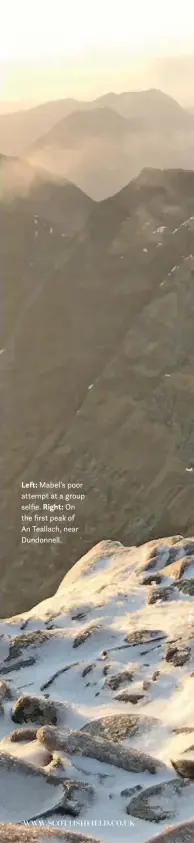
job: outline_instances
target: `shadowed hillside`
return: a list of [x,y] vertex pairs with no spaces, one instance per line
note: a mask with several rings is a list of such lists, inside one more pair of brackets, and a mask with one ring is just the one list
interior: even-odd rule
[[[2,614],[18,610],[52,593],[63,575],[81,554],[106,535],[130,544],[138,543],[157,535],[191,532],[193,520],[193,475],[192,470],[194,445],[193,372],[194,349],[193,330],[194,306],[194,173],[181,171],[145,171],[118,195],[91,208],[88,220],[83,217],[83,229],[66,243],[54,223],[48,234],[41,217],[36,225],[38,236],[34,239],[34,219],[26,203],[22,204],[25,223],[31,232],[29,242],[25,234],[22,245],[24,219],[20,205],[14,204],[8,214],[2,206],[3,235],[1,241],[1,263],[4,255],[4,305],[9,313],[11,291],[16,290],[16,312],[8,316],[10,331],[4,339],[5,351],[0,355],[1,382],[4,410],[1,433],[1,472],[4,490],[1,550]],[[61,546],[21,546],[20,539],[19,495],[21,481],[69,479],[83,483],[87,498],[78,513],[79,531],[77,535],[66,535]],[[17,271],[15,232],[23,268]],[[34,294],[29,297],[29,285]],[[7,241],[7,258],[4,253]]]

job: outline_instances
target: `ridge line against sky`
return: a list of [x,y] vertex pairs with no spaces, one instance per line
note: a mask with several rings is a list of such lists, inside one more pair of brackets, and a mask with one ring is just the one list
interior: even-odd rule
[[21,0],[0,0],[0,102],[32,104],[61,97],[92,98],[112,90],[118,91],[158,87],[182,101],[192,104],[191,86],[194,69],[194,0],[184,0],[184,6],[175,0],[164,0],[161,7],[153,0],[97,0],[55,0],[54,4],[45,0],[33,0],[33,3]]

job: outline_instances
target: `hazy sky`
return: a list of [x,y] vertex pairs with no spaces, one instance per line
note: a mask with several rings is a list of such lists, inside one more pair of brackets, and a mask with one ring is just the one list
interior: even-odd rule
[[191,78],[190,73],[194,67],[194,0],[164,0],[160,3],[155,0],[0,0],[0,101],[9,102],[19,101],[30,102],[64,96],[91,97],[109,90],[117,90],[158,85],[176,94],[175,88],[180,82],[192,101]]

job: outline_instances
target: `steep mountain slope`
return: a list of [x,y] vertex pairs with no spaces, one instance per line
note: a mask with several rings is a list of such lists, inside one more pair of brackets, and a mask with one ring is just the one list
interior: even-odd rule
[[0,147],[3,152],[8,155],[17,155],[21,156],[27,147],[38,139],[43,133],[48,131],[61,119],[77,108],[77,102],[72,99],[63,99],[44,103],[40,105],[27,110],[20,111],[9,114],[4,114],[0,115]]
[[119,138],[128,129],[128,121],[123,117],[107,106],[106,107],[93,109],[94,110],[75,111],[55,125],[52,130],[37,141],[33,148],[40,149],[46,145],[58,144],[68,148],[74,147],[75,143],[79,146],[79,144],[89,137],[94,138],[100,136],[109,137],[113,132],[113,141],[116,134]]
[[1,346],[10,341],[10,337],[15,334],[18,318],[20,323],[26,310],[30,305],[31,299],[38,296],[48,277],[52,278],[59,264],[62,252],[63,259],[70,239],[84,227],[92,207],[92,201],[73,185],[68,182],[54,180],[45,172],[38,172],[21,160],[0,156],[0,245],[1,267],[1,292],[3,308],[3,317],[1,321]]
[[27,196],[29,191],[32,187],[33,183],[37,178],[37,172],[29,163],[16,157],[10,157],[0,153],[0,202],[6,200],[10,200],[18,196]]
[[193,840],[194,821],[193,792],[194,769],[193,736],[194,627],[193,623],[194,555],[194,539],[177,535],[136,547],[124,546],[118,541],[102,541],[90,550],[63,579],[56,593],[31,610],[0,622],[1,673],[0,692],[1,713],[0,724],[0,843],[26,843],[63,840],[72,843],[136,843],[185,843]]
[[55,175],[67,177],[75,182],[83,190],[95,199],[99,200],[115,192],[128,181],[131,176],[129,146],[134,145],[133,134],[137,127],[135,121],[127,120],[108,107],[92,109],[88,111],[82,110],[74,112],[54,126],[52,130],[41,138],[27,151],[27,155],[32,165],[44,167]]
[[59,230],[64,229],[64,234],[70,234],[74,233],[83,227],[90,212],[92,207],[92,203],[91,199],[66,179],[55,178],[44,169],[37,169],[21,159],[0,155],[0,201],[2,209],[9,209],[15,213],[17,209],[13,207],[13,200],[19,201],[17,207],[21,209],[23,213],[30,213],[55,223],[59,228]]
[[[105,535],[135,544],[153,536],[176,532],[190,533],[193,521],[193,450],[194,446],[193,373],[194,348],[193,331],[194,294],[193,289],[194,257],[194,173],[181,171],[144,171],[140,177],[114,198],[95,206],[83,231],[66,245],[60,236],[60,251],[54,267],[47,268],[41,285],[42,271],[37,263],[36,246],[31,243],[35,292],[12,329],[0,358],[1,382],[4,410],[1,438],[1,473],[4,491],[1,539],[1,614],[9,613],[44,597],[46,577],[48,595],[59,582],[63,570],[68,570],[80,554]],[[86,497],[77,510],[78,533],[65,533],[62,544],[45,545],[21,544],[20,525],[20,501],[21,481],[82,482]],[[12,287],[18,283],[14,275],[14,245],[9,237],[9,261],[13,254]],[[36,239],[46,254],[41,221]],[[28,276],[29,257],[24,254],[24,277]],[[53,227],[53,248],[57,234]]]

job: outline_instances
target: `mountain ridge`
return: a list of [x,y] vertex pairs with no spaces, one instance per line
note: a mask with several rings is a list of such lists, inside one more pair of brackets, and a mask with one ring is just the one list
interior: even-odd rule
[[[118,105],[119,101],[125,105],[128,97],[129,105],[136,102],[140,118],[141,116],[144,103],[152,105],[152,99],[156,109],[156,99],[158,102],[159,108],[166,103],[169,111],[173,106],[174,112],[174,124],[175,122],[175,113],[187,122],[187,125],[192,125],[193,119],[189,113],[171,97],[159,90],[155,89],[150,91],[141,91],[117,94],[107,94],[99,97],[92,101],[80,101],[73,99],[63,99],[51,101],[23,111],[10,114],[0,115],[0,127],[1,147],[5,153],[12,154],[23,154],[30,144],[34,143],[39,137],[48,131],[61,119],[65,118],[69,114],[76,110],[91,110],[100,106],[105,102],[112,103],[113,101]],[[26,128],[26,138],[25,135],[25,126]]]
[[74,111],[54,125],[50,132],[39,139],[28,151],[29,156],[33,149],[39,148],[48,142],[49,144],[57,140],[61,143],[65,141],[71,144],[72,139],[71,134],[72,130],[76,133],[80,131],[83,135],[88,133],[88,131],[96,137],[98,137],[98,132],[106,134],[106,133],[113,130],[120,131],[131,128],[129,120],[118,113],[108,106],[105,106],[87,111],[87,110]]
[[[33,602],[38,594],[44,597],[43,572],[47,563],[47,552],[40,546],[34,560],[34,550],[29,544],[27,553],[20,543],[19,526],[19,483],[31,477],[47,480],[64,476],[85,484],[86,500],[78,518],[79,530],[77,538],[66,536],[65,545],[51,553],[47,575],[48,594],[59,581],[62,567],[70,568],[81,548],[87,550],[90,544],[115,530],[117,536],[136,543],[154,535],[177,532],[178,524],[185,535],[191,530],[192,514],[193,407],[192,403],[193,375],[193,283],[194,257],[192,253],[194,205],[193,198],[194,172],[158,172],[141,178],[111,200],[92,206],[92,212],[77,235],[66,244],[53,225],[53,234],[45,240],[50,245],[43,277],[42,252],[34,258],[33,279],[33,300],[20,321],[14,341],[14,358],[9,346],[1,356],[1,387],[4,391],[5,416],[2,446],[5,495],[2,531],[1,570],[4,606],[10,606],[12,573],[23,565],[22,583],[14,597],[17,607],[25,600],[29,571],[34,568]],[[40,250],[45,248],[41,220],[37,240]],[[11,518],[12,532],[7,529]],[[31,277],[28,269],[30,290]]]
[[43,166],[52,172],[69,178],[94,199],[101,200],[119,191],[146,166],[161,167],[179,167],[194,168],[193,150],[194,128],[193,117],[174,100],[160,92],[153,90],[134,94],[108,95],[85,107],[82,103],[72,111],[42,135],[26,148],[25,155],[35,166]]

